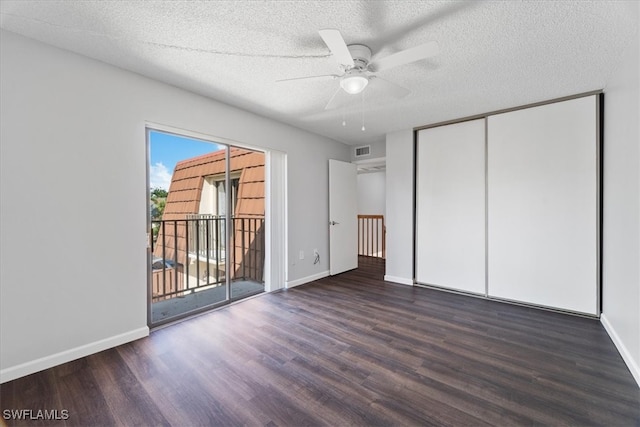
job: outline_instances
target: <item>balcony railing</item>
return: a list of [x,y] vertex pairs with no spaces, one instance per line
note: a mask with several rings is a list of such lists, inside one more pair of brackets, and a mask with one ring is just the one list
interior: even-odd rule
[[265,246],[263,217],[231,217],[230,250],[226,249],[226,218],[212,215],[197,215],[193,214],[184,219],[172,220],[152,221],[152,235],[151,248],[154,259],[152,276],[152,297],[154,301],[181,296],[207,288],[223,285],[226,281],[225,277],[228,272],[231,281],[243,280],[263,283]]
[[190,237],[188,240],[189,254],[207,257],[217,260],[223,260],[225,256],[224,243],[225,245],[225,218],[213,215],[201,214],[191,214],[187,215]]
[[375,257],[382,258],[386,258],[386,229],[383,215],[358,215],[358,255],[363,256]]

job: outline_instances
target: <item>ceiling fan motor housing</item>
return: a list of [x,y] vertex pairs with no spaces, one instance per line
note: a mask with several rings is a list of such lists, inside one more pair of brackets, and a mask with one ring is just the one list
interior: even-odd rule
[[354,68],[360,70],[366,69],[371,59],[371,52],[370,48],[364,45],[356,44],[351,44],[353,45],[348,45],[348,49],[353,59],[354,63]]

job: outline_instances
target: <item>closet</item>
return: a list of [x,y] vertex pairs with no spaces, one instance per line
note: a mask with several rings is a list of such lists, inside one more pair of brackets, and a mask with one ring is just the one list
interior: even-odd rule
[[600,95],[596,94],[532,107],[487,115],[477,119],[418,130],[416,138],[416,206],[415,279],[418,284],[440,287],[487,297],[594,316],[599,315],[600,237]]

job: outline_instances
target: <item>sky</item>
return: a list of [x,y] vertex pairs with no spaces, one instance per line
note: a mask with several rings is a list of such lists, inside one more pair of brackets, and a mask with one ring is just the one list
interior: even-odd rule
[[175,166],[177,162],[186,159],[215,151],[224,148],[224,146],[212,143],[155,131],[150,131],[150,188],[162,188],[168,191]]

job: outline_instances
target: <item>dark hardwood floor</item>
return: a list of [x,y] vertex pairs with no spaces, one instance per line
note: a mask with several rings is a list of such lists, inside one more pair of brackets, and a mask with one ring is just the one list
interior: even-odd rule
[[7,383],[0,387],[1,410],[20,409],[68,411],[68,420],[33,422],[5,420],[8,425],[222,425],[310,426],[317,425],[449,425],[453,426],[578,425],[623,426],[640,425],[640,391],[599,321],[440,292],[382,282],[384,264],[374,259],[362,259],[360,269],[289,290],[265,295],[155,331],[150,337]]

